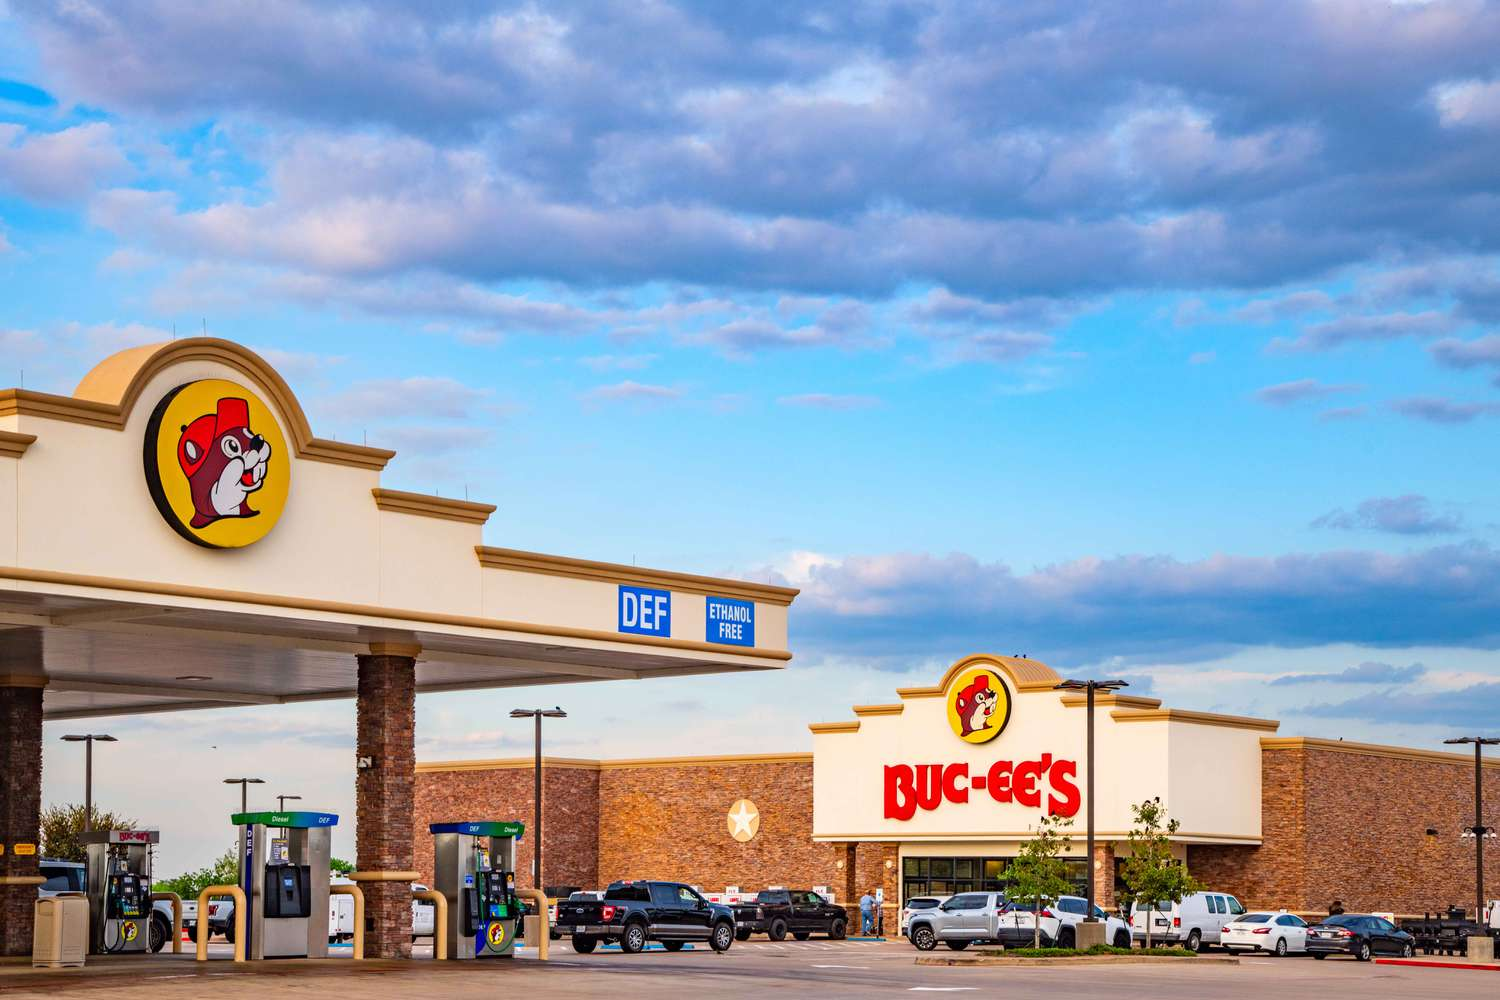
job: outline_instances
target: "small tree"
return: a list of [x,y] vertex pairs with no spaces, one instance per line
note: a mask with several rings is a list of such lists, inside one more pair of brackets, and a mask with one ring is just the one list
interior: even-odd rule
[[[1131,807],[1135,824],[1126,840],[1131,854],[1122,863],[1122,876],[1137,906],[1144,902],[1153,912],[1161,901],[1180,902],[1184,896],[1201,890],[1202,886],[1172,854],[1170,837],[1180,828],[1179,820],[1167,818],[1166,810],[1158,796]],[[1150,948],[1152,919],[1147,911],[1145,947]]]
[[[61,804],[47,807],[42,811],[40,836],[43,855],[48,858],[83,863],[86,859],[86,847],[79,839],[85,828],[85,807],[81,804]],[[110,812],[101,812],[96,805],[93,809],[91,826],[93,830],[132,830],[136,828],[136,821]]]
[[1039,822],[1034,836],[1023,845],[1018,856],[1009,866],[1006,873],[1012,896],[1031,903],[1034,915],[1033,946],[1040,947],[1040,914],[1046,900],[1056,898],[1070,891],[1073,885],[1067,877],[1066,863],[1059,856],[1068,848],[1070,841],[1064,831],[1071,824],[1071,820],[1055,816],[1043,816]]
[[232,848],[208,866],[167,879],[157,880],[153,887],[158,891],[174,892],[184,899],[196,899],[201,891],[211,885],[238,884],[238,866],[237,849]]
[[355,864],[339,858],[334,857],[330,859],[330,871],[335,874],[346,875],[357,870]]

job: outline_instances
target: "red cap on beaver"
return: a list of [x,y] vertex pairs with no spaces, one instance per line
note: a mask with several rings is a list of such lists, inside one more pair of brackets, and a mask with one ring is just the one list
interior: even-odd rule
[[200,416],[184,427],[178,450],[179,463],[185,475],[191,478],[202,464],[213,442],[228,430],[240,428],[248,429],[249,417],[247,400],[238,398],[222,398],[218,401],[216,413]]

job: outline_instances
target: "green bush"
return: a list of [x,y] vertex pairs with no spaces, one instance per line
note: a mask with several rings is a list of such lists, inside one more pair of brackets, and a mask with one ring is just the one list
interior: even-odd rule
[[183,900],[196,900],[201,891],[211,885],[238,884],[238,869],[237,850],[231,849],[209,866],[168,879],[154,880],[153,890],[177,893]]

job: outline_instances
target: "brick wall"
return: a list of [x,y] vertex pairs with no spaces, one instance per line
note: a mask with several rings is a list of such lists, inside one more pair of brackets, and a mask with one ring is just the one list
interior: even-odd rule
[[[1313,745],[1263,750],[1263,845],[1259,847],[1189,847],[1189,866],[1197,877],[1236,895],[1249,905],[1319,912],[1337,898],[1349,909],[1417,913],[1457,904],[1472,909],[1475,895],[1474,842],[1460,839],[1461,829],[1473,824],[1473,764],[1415,756],[1378,756]],[[1491,826],[1500,807],[1500,768],[1485,768],[1484,790]],[[1486,885],[1500,891],[1500,847],[1486,851]]]
[[[791,759],[623,765],[613,761],[587,768],[578,762],[544,763],[544,876],[546,883],[600,887],[615,879],[649,877],[691,882],[712,893],[733,884],[748,889],[774,884],[793,886],[827,885],[845,899],[851,882],[864,889],[884,884],[889,898],[896,899],[898,879],[893,845],[816,844],[811,841],[812,781],[810,756],[799,755]],[[429,823],[475,819],[516,819],[531,824],[533,776],[529,762],[503,761],[484,769],[441,769],[442,765],[428,765],[418,773],[413,818],[418,869],[431,879],[432,849]],[[729,835],[727,813],[740,798],[750,798],[760,811],[760,826],[753,840],[740,844]],[[529,844],[518,844],[517,883],[530,883]]]
[[[0,844],[6,845],[6,853],[0,856],[0,876],[36,877],[39,857],[14,854],[14,843],[39,843],[42,754],[42,689],[38,687],[0,687]],[[0,956],[31,955],[32,946],[33,910],[37,891],[34,884],[19,886],[0,886]]]
[[[689,882],[716,892],[728,885],[759,888],[770,884],[841,887],[846,877],[836,863],[847,855],[842,845],[814,843],[810,837],[812,821],[812,768],[810,758],[766,763],[761,761],[621,768],[608,766],[600,772],[599,842],[599,875],[601,883],[624,878],[659,878]],[[742,844],[730,838],[726,814],[739,798],[749,798],[760,811],[760,827],[754,839]]]

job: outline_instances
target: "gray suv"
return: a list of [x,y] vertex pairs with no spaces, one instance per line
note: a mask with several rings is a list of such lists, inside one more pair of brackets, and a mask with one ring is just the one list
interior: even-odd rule
[[[937,907],[912,913],[906,934],[916,948],[923,951],[931,951],[940,941],[956,952],[975,942],[1012,944],[1020,943],[1018,930],[1001,919],[1008,905],[1004,893],[960,893],[949,898]],[[1030,944],[1031,932],[1028,927],[1025,931],[1026,944]]]

